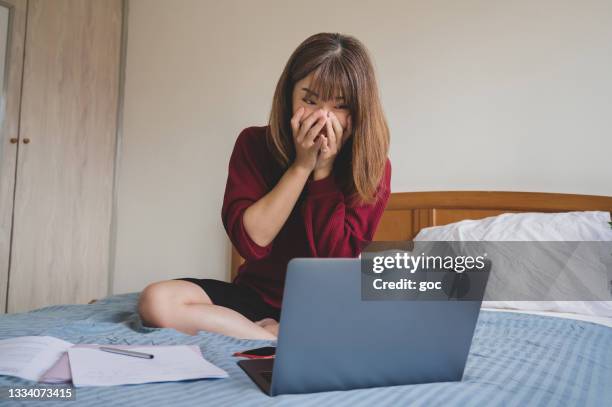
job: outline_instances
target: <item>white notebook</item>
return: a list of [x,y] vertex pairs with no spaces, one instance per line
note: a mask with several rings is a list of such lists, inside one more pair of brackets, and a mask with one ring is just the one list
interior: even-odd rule
[[105,352],[95,348],[69,348],[68,352],[73,384],[77,387],[88,386],[104,386],[198,379],[205,378],[224,378],[228,376],[226,372],[207,361],[202,357],[194,357],[194,352],[189,346],[181,345],[179,346],[148,346],[129,348],[133,351],[154,354],[154,359],[146,359]]

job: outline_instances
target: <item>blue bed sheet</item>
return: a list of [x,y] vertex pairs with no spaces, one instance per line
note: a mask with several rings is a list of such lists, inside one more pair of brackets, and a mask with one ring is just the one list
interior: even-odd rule
[[[91,305],[64,305],[47,307],[27,313],[0,315],[0,339],[26,335],[50,335],[75,343],[158,345],[181,344],[198,344],[206,358],[229,373],[230,377],[226,379],[105,387],[77,388],[76,403],[44,401],[44,405],[143,406],[170,405],[174,407],[194,405],[211,406],[297,405],[302,406],[386,406],[408,405],[415,406],[566,406],[612,406],[612,328],[587,322],[515,313],[481,311],[462,382],[422,384],[303,395],[288,395],[271,398],[261,392],[235,363],[238,359],[231,356],[235,351],[267,345],[269,341],[242,340],[205,332],[192,337],[171,329],[155,329],[143,326],[136,312],[138,293],[109,296]],[[0,386],[33,385],[30,381],[8,376],[0,376]],[[38,403],[21,401],[10,405]]]

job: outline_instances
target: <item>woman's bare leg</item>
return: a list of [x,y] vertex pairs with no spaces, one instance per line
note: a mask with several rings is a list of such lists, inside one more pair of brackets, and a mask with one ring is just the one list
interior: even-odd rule
[[238,312],[225,307],[214,305],[202,288],[190,282],[181,280],[167,280],[148,285],[140,295],[138,309],[141,318],[146,325],[173,328],[190,335],[194,335],[201,330],[219,333],[243,339],[276,339],[276,336],[267,329],[251,321]]

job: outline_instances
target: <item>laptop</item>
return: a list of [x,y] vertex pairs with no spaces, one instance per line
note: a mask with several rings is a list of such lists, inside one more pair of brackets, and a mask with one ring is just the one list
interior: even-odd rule
[[283,303],[275,358],[242,360],[237,363],[263,392],[271,396],[434,382],[460,381],[463,374],[482,300],[442,301],[362,301],[360,260],[349,258],[296,258],[289,262],[284,290]]

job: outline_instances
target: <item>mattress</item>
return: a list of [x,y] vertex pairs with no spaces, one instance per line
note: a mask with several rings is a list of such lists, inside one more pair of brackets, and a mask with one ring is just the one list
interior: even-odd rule
[[[513,312],[481,310],[462,382],[453,382],[422,384],[299,395],[285,395],[272,398],[262,393],[236,364],[238,359],[231,356],[236,351],[273,344],[271,341],[243,340],[206,332],[191,337],[172,329],[156,329],[143,326],[136,312],[138,293],[109,296],[91,305],[64,305],[48,307],[26,313],[0,315],[0,339],[26,335],[50,335],[75,343],[157,345],[183,344],[198,345],[207,359],[228,372],[230,377],[226,379],[203,380],[108,387],[76,388],[76,404],[91,406],[140,406],[171,405],[175,407],[192,405],[213,406],[293,405],[306,406],[332,405],[337,406],[405,405],[418,406],[543,406],[547,405],[612,406],[612,328],[589,321]],[[21,386],[35,384],[17,377],[0,376],[0,386]],[[66,406],[65,402],[46,401],[44,406]]]

